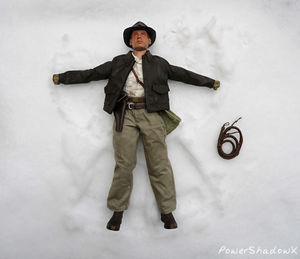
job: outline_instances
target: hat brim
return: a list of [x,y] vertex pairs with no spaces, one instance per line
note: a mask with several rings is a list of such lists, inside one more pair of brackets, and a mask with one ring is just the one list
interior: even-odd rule
[[147,27],[142,26],[139,26],[135,27],[129,27],[124,30],[123,34],[123,38],[125,43],[128,47],[132,48],[131,44],[130,46],[130,41],[131,35],[134,30],[145,30],[148,34],[151,40],[151,45],[150,43],[149,48],[155,42],[156,36],[156,31],[150,27],[146,26]]

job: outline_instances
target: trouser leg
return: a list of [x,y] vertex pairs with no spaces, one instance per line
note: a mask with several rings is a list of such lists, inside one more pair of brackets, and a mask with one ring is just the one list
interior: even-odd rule
[[113,127],[113,144],[115,155],[115,163],[114,175],[107,199],[107,207],[114,211],[122,211],[128,209],[133,182],[133,177],[132,172],[136,165],[136,155],[139,136],[139,130],[136,126],[134,119],[130,111],[127,110],[125,116],[123,128],[122,132],[116,132],[115,127],[115,121]]
[[158,113],[149,113],[145,110],[143,110],[145,119],[140,118],[140,120],[138,120],[142,138],[149,177],[151,184],[152,189],[154,193],[158,207],[161,213],[166,214],[176,209],[176,193],[173,172],[168,156],[166,141],[165,143],[166,132],[164,123],[161,117]]

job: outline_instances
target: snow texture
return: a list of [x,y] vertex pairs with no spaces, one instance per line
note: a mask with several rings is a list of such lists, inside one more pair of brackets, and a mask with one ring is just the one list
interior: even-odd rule
[[[68,0],[30,1],[0,1],[1,108],[0,189],[0,259],[81,259],[118,258],[139,259],[161,258],[299,258],[300,247],[297,254],[279,255],[218,253],[223,245],[229,249],[254,247],[263,249],[299,247],[300,233],[299,165],[300,143],[299,97],[300,37],[300,2],[296,0],[258,0],[238,1],[234,0],[138,1],[97,0],[75,1]],[[105,226],[112,213],[106,206],[106,200],[113,175],[114,162],[112,143],[112,129],[113,117],[102,111],[106,80],[76,85],[53,85],[52,74],[74,69],[86,69],[94,67],[128,51],[122,39],[123,30],[140,20],[157,30],[157,39],[150,51],[165,58],[171,63],[222,81],[219,91],[169,81],[171,109],[183,119],[181,125],[167,137],[168,150],[175,177],[177,196],[177,209],[173,212],[178,224],[177,230],[164,230],[148,178],[142,143],[138,149],[138,162],[134,172],[134,183],[129,209],[125,211],[121,230],[117,232],[107,230]],[[220,127],[227,121],[232,122],[242,116],[237,125],[244,134],[244,142],[239,156],[231,160],[224,160],[217,153],[216,145]]]

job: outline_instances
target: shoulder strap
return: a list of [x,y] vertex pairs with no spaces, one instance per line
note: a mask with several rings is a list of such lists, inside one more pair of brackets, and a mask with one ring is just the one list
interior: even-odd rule
[[141,81],[140,80],[138,77],[138,76],[135,70],[134,69],[133,67],[132,70],[132,71],[136,79],[137,84],[138,83],[143,87],[144,87],[144,83]]

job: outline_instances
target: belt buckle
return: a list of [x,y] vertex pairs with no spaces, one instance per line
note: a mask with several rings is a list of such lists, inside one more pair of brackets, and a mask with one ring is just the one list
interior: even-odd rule
[[133,108],[130,106],[135,104],[133,102],[129,102],[127,103],[128,109],[132,110]]

